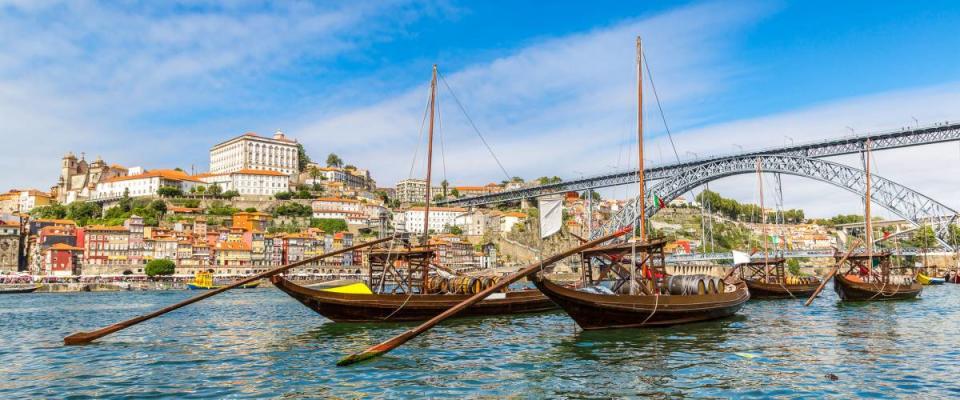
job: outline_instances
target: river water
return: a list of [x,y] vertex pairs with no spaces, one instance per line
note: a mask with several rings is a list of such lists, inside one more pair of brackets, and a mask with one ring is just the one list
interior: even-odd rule
[[829,289],[809,308],[802,307],[802,301],[750,301],[737,317],[721,321],[660,329],[583,332],[561,311],[527,316],[464,319],[447,322],[380,359],[345,368],[333,366],[340,357],[398,333],[412,325],[364,325],[331,323],[275,289],[238,290],[226,293],[83,346],[62,346],[62,337],[78,329],[89,330],[156,309],[197,293],[184,291],[1,295],[0,300],[0,398],[144,398],[381,397],[388,398],[433,397],[604,398],[617,397],[960,398],[960,284],[926,288],[920,300],[884,303],[840,304]]

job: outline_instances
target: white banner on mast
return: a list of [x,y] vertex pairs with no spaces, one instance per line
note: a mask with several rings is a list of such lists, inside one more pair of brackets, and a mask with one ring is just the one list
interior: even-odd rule
[[744,252],[734,250],[732,251],[734,263],[735,265],[749,263],[751,260],[750,255]]
[[540,232],[541,239],[545,238],[560,231],[562,226],[563,200],[563,196],[548,196],[539,198],[538,201]]

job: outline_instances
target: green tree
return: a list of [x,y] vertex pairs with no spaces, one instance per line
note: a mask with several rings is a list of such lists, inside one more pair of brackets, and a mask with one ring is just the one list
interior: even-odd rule
[[222,188],[216,183],[211,184],[207,190],[207,191],[211,196],[215,197],[219,197],[222,192]]
[[206,191],[206,187],[204,186],[194,186],[193,188],[198,195],[202,196],[204,195]]
[[162,197],[177,197],[182,196],[182,192],[179,188],[172,186],[162,186],[157,190],[157,194]]
[[794,258],[787,259],[787,263],[788,271],[791,275],[796,276],[800,276],[800,261]]
[[445,179],[441,181],[441,188],[442,198],[447,198],[448,194],[449,182]]
[[343,164],[343,160],[338,156],[334,153],[330,153],[326,159],[326,163],[328,167],[341,167]]
[[162,217],[167,211],[167,207],[166,203],[162,200],[154,200],[149,204],[149,208],[154,211]]
[[452,196],[456,198],[462,197],[458,189],[454,187],[455,188],[452,188],[450,192],[451,196]]
[[335,233],[349,230],[348,229],[347,224],[343,219],[315,218],[310,218],[310,227],[323,229],[322,230],[327,233]]
[[254,207],[249,207],[244,210],[244,211],[250,213],[254,213],[259,211]]
[[460,235],[463,234],[462,228],[458,226],[454,225],[455,226],[449,226],[449,233],[456,235]]
[[298,172],[302,172],[306,170],[307,166],[311,161],[310,157],[307,154],[304,147],[301,143],[297,143],[298,159]]
[[88,202],[76,201],[69,204],[67,208],[66,218],[74,220],[78,224],[82,226],[86,225],[89,220],[100,217],[103,209],[97,204]]
[[146,275],[151,278],[159,276],[173,275],[175,271],[175,264],[173,261],[166,259],[155,259],[148,262],[144,270]]
[[320,170],[317,166],[313,165],[312,165],[308,167],[308,173],[311,178],[313,181],[317,181],[321,175],[321,171]]
[[55,203],[50,205],[37,207],[33,208],[30,212],[30,214],[33,218],[44,219],[64,219],[67,215],[67,208],[59,203]]
[[292,198],[292,193],[288,192],[278,192],[273,195],[275,199],[280,200],[288,200]]
[[312,215],[312,208],[309,206],[297,203],[292,202],[281,204],[274,209],[274,215],[281,216],[308,217]]
[[239,196],[240,195],[238,191],[236,190],[229,190],[224,192],[221,194],[221,198],[232,199]]

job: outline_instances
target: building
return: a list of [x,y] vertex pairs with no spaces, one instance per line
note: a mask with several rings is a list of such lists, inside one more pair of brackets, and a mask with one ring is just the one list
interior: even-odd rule
[[528,215],[520,212],[506,212],[499,215],[499,227],[501,233],[506,233],[511,232],[512,228],[518,223],[525,221]]
[[172,187],[186,193],[196,186],[205,186],[206,183],[179,170],[156,169],[132,175],[120,176],[106,179],[97,184],[92,199],[104,199],[119,198],[126,194],[132,197],[155,196],[160,187]]
[[80,275],[84,249],[79,247],[69,245],[62,243],[57,243],[44,250],[43,255],[43,270],[46,275],[61,277],[68,276]]
[[134,214],[124,221],[124,226],[129,232],[129,260],[131,264],[140,264],[144,263],[144,255],[143,250],[145,246],[144,227],[144,222],[143,218]]
[[99,271],[108,271],[106,267],[129,266],[128,256],[129,252],[129,232],[125,227],[113,226],[92,225],[81,229],[82,240],[84,251],[84,266],[95,267]]
[[441,235],[431,239],[430,243],[434,246],[436,261],[439,265],[458,271],[462,271],[475,270],[480,268],[480,264],[479,259],[476,255],[473,245],[457,236],[451,235]]
[[235,191],[242,196],[272,196],[278,193],[289,191],[290,183],[290,176],[285,173],[271,170],[255,169],[240,169],[242,170],[224,173],[207,173],[195,175],[195,177],[210,185],[215,184],[221,188],[221,191]]
[[309,184],[315,183],[330,182],[336,182],[342,184],[343,188],[353,190],[359,190],[372,191],[376,189],[376,184],[368,170],[356,168],[352,166],[342,167],[324,167],[314,163],[309,163],[306,171],[309,179],[305,182]]
[[53,200],[50,194],[36,190],[30,189],[32,190],[24,190],[19,192],[18,207],[18,211],[21,213],[28,213],[36,207],[44,206],[52,204]]
[[482,236],[486,230],[495,225],[495,221],[491,221],[491,217],[479,210],[475,210],[475,211],[463,213],[455,217],[453,225],[459,227],[464,235],[475,236]]
[[491,183],[484,186],[457,186],[453,187],[461,197],[470,197],[496,193],[501,192],[502,188],[499,184]]
[[[406,179],[396,183],[396,199],[402,203],[424,203],[426,192],[426,181],[421,179]],[[431,197],[442,192],[439,187],[432,187],[431,192]]]
[[[216,265],[221,268],[226,267],[236,267],[249,266],[251,263],[251,247],[245,243],[239,242],[218,242],[215,249],[215,255]],[[235,270],[229,269],[223,272],[230,273],[241,273],[241,270]]]
[[377,216],[372,218],[379,218],[379,210],[375,207],[368,207],[363,203],[358,200],[341,198],[320,198],[312,201],[313,218],[338,219],[342,219],[349,224],[354,225],[364,225],[368,223],[371,218],[368,212],[378,212]]
[[18,271],[19,263],[19,258],[20,242],[21,238],[19,225],[0,221],[0,274],[5,273],[13,273]]
[[215,145],[210,149],[210,173],[219,174],[234,172],[244,170],[266,170],[280,172],[289,177],[299,172],[299,149],[296,141],[286,138],[282,131],[277,131],[272,138],[263,137],[251,132]]
[[266,231],[269,224],[272,218],[270,214],[262,212],[237,212],[232,217],[232,228],[237,228],[243,231],[260,231],[258,232]]
[[[455,225],[457,217],[467,212],[467,209],[462,208],[442,207],[431,207],[429,217],[429,230],[438,233]],[[425,208],[417,206],[396,214],[404,214],[399,218],[395,217],[395,227],[403,227],[406,232],[421,234],[423,233],[424,225]]]
[[108,165],[99,157],[93,162],[88,164],[82,157],[78,160],[74,153],[67,153],[62,159],[61,172],[57,185],[51,188],[51,197],[61,204],[68,204],[78,200],[85,200],[91,197],[98,184],[108,179],[128,175],[128,169],[119,165]]

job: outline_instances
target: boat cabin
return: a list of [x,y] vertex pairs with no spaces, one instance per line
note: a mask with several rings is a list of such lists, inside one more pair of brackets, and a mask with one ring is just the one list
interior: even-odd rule
[[429,264],[435,257],[433,247],[400,247],[398,248],[378,248],[371,250],[368,254],[369,270],[367,279],[374,293],[407,293],[426,294]]

